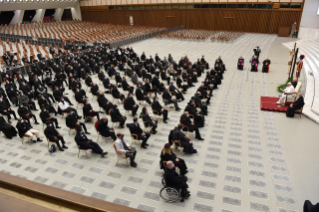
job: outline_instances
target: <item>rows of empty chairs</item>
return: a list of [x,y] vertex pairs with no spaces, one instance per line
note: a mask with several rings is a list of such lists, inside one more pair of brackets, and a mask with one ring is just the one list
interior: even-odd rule
[[36,38],[47,38],[60,39],[67,38],[67,39],[71,36],[73,40],[92,42],[112,43],[136,37],[143,35],[160,31],[166,28],[149,27],[122,25],[102,23],[73,20],[64,21],[58,20],[59,21],[54,20],[46,23],[42,22],[19,24],[0,25],[0,33],[28,36]]
[[181,30],[171,31],[173,32],[164,33],[156,35],[156,37],[161,38],[172,38],[183,39],[194,40],[198,40],[202,41],[205,40],[218,33],[218,31],[206,30],[201,30],[183,29],[179,29]]
[[221,31],[223,32],[220,32],[216,34],[212,37],[211,36],[211,41],[227,42],[231,42],[235,40],[239,37],[245,33],[237,32],[227,32]]
[[[306,82],[305,105],[303,109],[303,114],[307,116],[315,121],[319,123],[319,37],[314,38],[304,39],[297,41],[297,48],[299,48],[299,52],[298,56],[302,54],[305,55],[304,63],[304,67]],[[295,42],[287,42],[289,43],[283,43],[283,45],[290,49],[293,49]]]

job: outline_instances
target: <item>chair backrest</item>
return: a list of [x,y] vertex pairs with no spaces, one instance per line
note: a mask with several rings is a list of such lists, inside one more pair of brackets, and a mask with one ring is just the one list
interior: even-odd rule
[[99,125],[99,121],[97,120],[94,125],[97,132],[99,132],[98,125]]
[[302,82],[298,82],[296,87],[294,91],[297,93],[299,93],[300,90],[302,86]]
[[118,158],[123,158],[123,154],[119,154],[117,151],[116,146],[116,142],[114,142],[113,145],[115,152]]

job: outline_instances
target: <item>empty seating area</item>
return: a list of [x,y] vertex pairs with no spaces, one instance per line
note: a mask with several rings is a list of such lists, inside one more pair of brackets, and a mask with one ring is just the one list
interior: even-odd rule
[[[303,109],[303,114],[307,116],[315,121],[319,123],[319,55],[319,38],[317,37],[315,38],[303,39],[296,42],[299,49],[299,55],[304,54],[305,56],[304,63],[304,67],[306,82],[305,105]],[[290,49],[293,49],[295,42],[291,42],[287,43],[283,43],[283,45]]]
[[227,42],[231,42],[235,40],[239,37],[245,33],[237,32],[218,32],[220,33],[216,34],[212,37],[211,36],[211,41]]
[[165,33],[156,35],[156,37],[161,38],[174,38],[181,39],[194,40],[201,41],[205,40],[218,33],[218,31],[206,30],[200,30],[184,29],[180,29],[182,30],[178,30],[171,32]]

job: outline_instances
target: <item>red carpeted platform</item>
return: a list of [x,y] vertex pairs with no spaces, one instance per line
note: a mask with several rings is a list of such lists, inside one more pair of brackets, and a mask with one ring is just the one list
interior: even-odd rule
[[276,103],[279,99],[279,97],[271,97],[261,96],[260,106],[261,110],[269,111],[282,112],[286,112],[288,107],[288,106],[277,105]]

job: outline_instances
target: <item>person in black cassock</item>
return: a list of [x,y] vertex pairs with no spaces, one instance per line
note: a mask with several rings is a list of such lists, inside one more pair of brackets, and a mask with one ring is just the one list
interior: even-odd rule
[[262,73],[268,73],[269,71],[269,66],[271,62],[270,61],[267,56],[266,60],[263,61]]
[[108,152],[104,152],[102,148],[95,142],[94,143],[92,139],[87,138],[83,131],[79,130],[78,131],[75,137],[75,140],[80,149],[91,149],[93,153],[100,154],[102,158],[103,157],[108,154]]
[[172,151],[171,146],[169,143],[166,143],[163,148],[161,152],[160,159],[161,157],[160,164],[161,169],[164,169],[167,161],[172,161],[176,167],[177,166],[180,170],[180,174],[182,175],[186,175],[184,174],[188,173],[187,166],[184,160],[180,158],[177,157],[175,152]]
[[3,117],[0,117],[0,131],[2,131],[6,137],[6,138],[11,139],[13,138],[11,137],[17,136],[17,132],[15,128],[10,124],[7,123]]
[[237,66],[238,70],[243,70],[244,66],[244,57],[243,59],[241,55],[240,58],[238,60]]
[[298,97],[299,97],[294,103],[290,104],[286,112],[286,116],[289,117],[294,117],[295,111],[301,109],[304,105],[304,99],[301,92],[300,94],[299,92]]
[[251,72],[257,72],[258,71],[258,67],[259,61],[257,56],[255,55],[251,62]]
[[132,96],[132,93],[129,93],[127,98],[124,101],[124,109],[127,110],[132,111],[132,115],[135,116],[137,111],[139,108],[139,107],[135,102],[135,101]]
[[138,122],[138,118],[134,117],[136,118],[133,119],[134,123],[130,123],[126,125],[129,129],[131,134],[135,134],[136,135],[138,140],[142,140],[141,147],[145,149],[149,146],[147,143],[148,140],[150,136],[150,133],[144,132],[141,128]]
[[[68,148],[65,144],[65,142],[63,136],[57,131],[52,123],[53,122],[49,120],[46,124],[47,124],[47,128],[44,131],[45,136],[51,141],[55,141],[55,142],[58,147],[60,151],[64,151],[64,149],[68,149]],[[60,140],[62,144],[62,148],[59,142]]]

